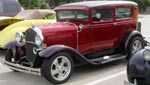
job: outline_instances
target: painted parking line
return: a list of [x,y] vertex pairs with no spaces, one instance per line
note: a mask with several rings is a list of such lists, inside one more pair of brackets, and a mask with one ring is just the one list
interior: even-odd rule
[[95,85],[102,82],[109,80],[122,75],[126,74],[126,71],[121,71],[123,72],[120,72],[116,74],[111,75],[107,77],[102,78],[95,81],[90,82],[84,85]]
[[0,67],[2,65],[0,62]]

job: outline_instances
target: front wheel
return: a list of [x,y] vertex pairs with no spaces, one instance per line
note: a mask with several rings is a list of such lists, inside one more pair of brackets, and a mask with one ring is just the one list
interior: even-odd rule
[[73,61],[70,55],[66,53],[62,52],[60,53],[58,53],[51,58],[45,59],[42,66],[41,71],[42,71],[42,75],[49,81],[55,84],[60,84],[66,82],[70,77],[73,71]]

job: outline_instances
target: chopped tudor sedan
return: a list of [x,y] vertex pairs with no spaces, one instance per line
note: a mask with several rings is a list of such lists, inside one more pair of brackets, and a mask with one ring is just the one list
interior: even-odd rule
[[138,85],[150,85],[150,49],[144,49],[138,52],[134,55],[133,56],[130,60],[127,67],[127,71],[128,79],[130,83],[136,83]]
[[23,10],[14,17],[0,17],[0,48],[4,48],[5,45],[10,41],[15,39],[16,32],[22,32],[22,33],[29,28],[30,28],[32,22],[33,24],[34,22],[35,26],[44,25],[50,23],[55,22],[55,12],[52,10]]
[[88,64],[97,65],[102,64],[116,60],[123,59],[123,58],[130,59],[131,55],[144,48],[144,43],[143,38],[141,34],[137,29],[138,20],[138,6],[135,2],[127,1],[87,1],[83,2],[79,2],[62,5],[55,8],[57,19],[57,23],[49,24],[37,27],[33,25],[31,28],[26,30],[24,34],[19,31],[16,35],[16,39],[8,43],[8,44],[4,47],[8,49],[5,58],[4,64],[13,70],[18,71],[29,73],[33,74],[42,75],[49,81],[55,84],[59,84],[65,82],[70,78],[73,71],[74,66],[81,64],[90,63]]

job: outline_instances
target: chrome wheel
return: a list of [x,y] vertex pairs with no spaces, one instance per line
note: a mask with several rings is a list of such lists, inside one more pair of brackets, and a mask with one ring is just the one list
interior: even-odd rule
[[133,42],[132,49],[132,54],[133,54],[142,49],[142,44],[140,40],[136,40]]
[[71,71],[71,63],[69,59],[67,57],[63,56],[58,56],[52,63],[51,69],[50,73],[51,72],[53,78],[58,81],[61,81],[67,78],[69,75]]

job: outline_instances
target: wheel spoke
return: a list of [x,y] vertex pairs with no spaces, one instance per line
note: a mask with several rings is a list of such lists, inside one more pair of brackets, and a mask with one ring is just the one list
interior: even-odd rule
[[56,69],[51,71],[53,76],[57,74],[59,74],[58,70]]
[[53,64],[57,67],[58,65],[59,67],[59,64],[58,59],[56,59]]
[[65,71],[66,73],[71,69],[68,67],[63,67],[63,71]]
[[61,61],[60,65],[63,66],[65,66],[63,65],[68,62],[64,61],[66,60],[62,58]]
[[58,75],[58,78],[61,79],[65,76],[64,75],[61,71]]

